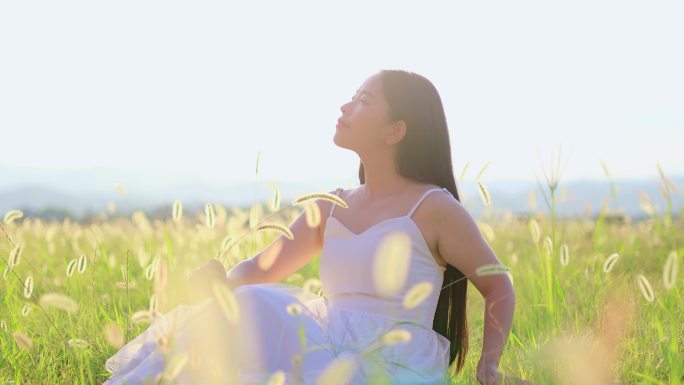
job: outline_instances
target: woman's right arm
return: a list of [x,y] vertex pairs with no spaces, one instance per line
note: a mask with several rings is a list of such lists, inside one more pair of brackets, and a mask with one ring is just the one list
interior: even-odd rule
[[[253,257],[242,261],[231,268],[228,272],[229,285],[234,288],[242,285],[264,283],[273,283],[278,282],[300,269],[308,263],[321,252],[323,244],[323,229],[325,218],[323,214],[329,212],[332,203],[326,200],[318,199],[314,201],[321,213],[321,221],[318,226],[312,228],[307,225],[305,211],[302,211],[289,228],[293,235],[293,240],[282,235],[269,244],[266,248]],[[334,194],[335,190],[329,193]]]

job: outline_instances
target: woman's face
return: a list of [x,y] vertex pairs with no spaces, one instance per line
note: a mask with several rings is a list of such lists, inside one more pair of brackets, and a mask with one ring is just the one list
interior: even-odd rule
[[382,90],[382,82],[380,72],[368,78],[361,86],[351,100],[340,107],[342,115],[338,120],[336,128],[335,143],[342,147],[349,148],[355,150],[374,147],[383,144],[389,132],[385,129],[391,126],[388,117],[389,107]]

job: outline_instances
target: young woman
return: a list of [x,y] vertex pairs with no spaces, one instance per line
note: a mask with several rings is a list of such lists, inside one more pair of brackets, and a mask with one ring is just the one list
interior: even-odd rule
[[[464,366],[468,345],[466,314],[467,277],[485,298],[483,349],[477,367],[476,380],[481,384],[499,384],[505,378],[507,384],[532,384],[517,377],[504,375],[498,368],[513,316],[516,297],[507,275],[476,276],[477,267],[500,263],[479,232],[474,220],[460,203],[453,174],[448,129],[440,96],[431,82],[419,74],[398,70],[382,70],[367,79],[348,103],[342,105],[333,143],[356,152],[360,158],[358,188],[331,191],[347,203],[347,209],[322,199],[316,201],[322,215],[319,227],[310,228],[303,213],[290,226],[295,239],[279,238],[255,256],[234,266],[227,274],[219,261],[210,260],[195,271],[189,280],[190,289],[206,300],[195,306],[182,305],[163,316],[106,362],[112,376],[105,384],[142,384],[146,378],[174,378],[184,383],[267,383],[278,370],[287,384],[318,384],[331,375],[334,383],[449,384],[449,367],[457,374]],[[376,257],[381,241],[398,232],[409,238],[409,261],[405,267],[388,273],[401,276],[402,285],[392,290],[379,290]],[[280,282],[320,254],[320,275],[323,297]],[[238,311],[230,314],[230,304],[215,289],[216,282],[230,288]],[[416,288],[434,288],[416,305],[406,305],[407,294],[421,292]]]

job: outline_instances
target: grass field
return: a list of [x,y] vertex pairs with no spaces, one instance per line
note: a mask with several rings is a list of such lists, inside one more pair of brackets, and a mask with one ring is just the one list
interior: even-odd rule
[[[0,287],[0,382],[19,384],[99,384],[108,377],[103,362],[122,345],[147,328],[151,309],[164,312],[184,300],[182,286],[186,272],[215,256],[228,267],[254,254],[281,235],[275,228],[249,232],[263,220],[287,226],[302,211],[302,207],[290,206],[282,207],[275,201],[245,209],[216,207],[198,215],[182,215],[182,206],[169,204],[169,218],[149,219],[140,211],[128,217],[117,217],[114,213],[103,214],[88,223],[48,222],[9,212],[0,234],[0,250],[4,272]],[[684,212],[673,212],[671,205],[656,211],[644,201],[645,218],[640,220],[612,215],[604,207],[598,216],[561,221],[555,217],[555,191],[549,190],[549,206],[528,218],[484,216],[477,223],[501,262],[510,268],[517,299],[511,334],[499,369],[533,381],[537,384],[684,384],[684,310],[682,269]],[[466,368],[452,379],[454,384],[475,384],[475,366],[481,350],[483,298],[470,284],[468,310],[470,349]],[[317,277],[318,257],[284,281],[299,286]],[[663,178],[661,190],[667,202],[677,190]],[[49,294],[57,293],[69,298],[56,297]]]

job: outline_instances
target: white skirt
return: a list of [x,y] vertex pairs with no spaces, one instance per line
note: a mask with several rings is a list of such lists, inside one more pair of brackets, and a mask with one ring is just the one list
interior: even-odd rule
[[[331,307],[327,299],[293,285],[278,283],[239,286],[233,292],[238,303],[239,321],[233,324],[225,315],[216,300],[210,298],[196,305],[179,305],[167,313],[157,317],[148,328],[106,361],[105,367],[112,375],[103,385],[140,385],[150,383],[161,376],[180,384],[266,384],[278,370],[284,375],[284,384],[314,384],[323,375],[349,376],[349,384],[387,383],[392,384],[449,384],[448,367],[450,341],[433,330],[414,323],[406,323],[377,314]],[[404,329],[410,333],[410,340],[392,344],[381,339],[384,334],[395,329]],[[300,313],[287,312],[287,306],[294,303],[300,306]]]

